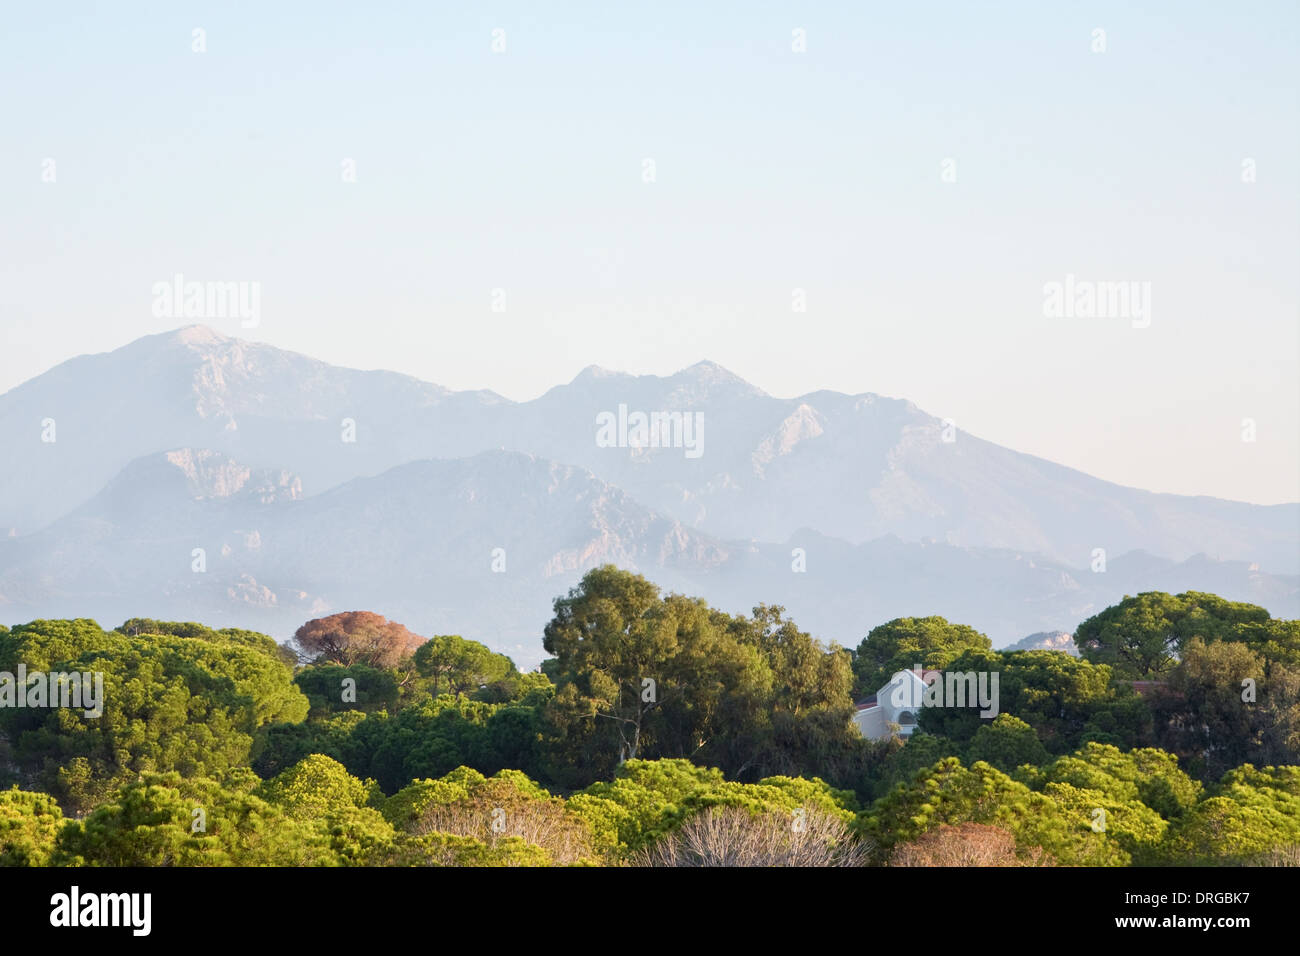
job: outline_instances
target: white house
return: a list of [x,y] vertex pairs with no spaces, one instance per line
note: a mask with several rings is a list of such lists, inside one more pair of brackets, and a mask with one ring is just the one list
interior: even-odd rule
[[[885,740],[895,735],[905,738],[913,733],[927,684],[926,678],[937,672],[910,669],[896,672],[888,683],[879,689],[876,694],[857,703],[852,721],[863,735],[873,740]],[[895,732],[890,724],[898,726]]]

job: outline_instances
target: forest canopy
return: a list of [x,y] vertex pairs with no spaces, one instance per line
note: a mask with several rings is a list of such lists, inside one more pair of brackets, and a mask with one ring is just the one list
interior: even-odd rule
[[[559,599],[540,639],[549,657],[538,671],[522,673],[511,659],[464,635],[421,635],[374,612],[346,612],[304,623],[289,648],[258,632],[138,618],[107,631],[91,620],[40,620],[0,629],[0,672],[102,674],[105,699],[99,717],[57,706],[1,708],[0,864],[9,865],[547,866],[552,865],[1296,865],[1300,844],[1300,622],[1273,620],[1264,609],[1195,592],[1133,596],[1078,624],[1079,658],[1056,650],[998,651],[975,629],[937,617],[902,618],[875,626],[852,651],[817,639],[771,604],[734,616],[613,566],[602,566]],[[923,707],[914,733],[869,740],[853,722],[858,703],[898,671],[916,667],[999,674],[998,715],[960,707]]]

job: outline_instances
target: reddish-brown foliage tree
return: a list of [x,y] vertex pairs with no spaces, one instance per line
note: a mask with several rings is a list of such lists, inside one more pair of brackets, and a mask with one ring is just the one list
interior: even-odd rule
[[362,664],[380,668],[393,668],[409,658],[424,639],[400,624],[373,612],[350,610],[307,622],[296,631],[294,639],[301,655],[311,660],[323,660],[348,666]]
[[926,832],[912,842],[898,846],[890,858],[890,865],[918,867],[1011,867],[1052,865],[1051,857],[1035,846],[1026,854],[1017,856],[1015,839],[1011,833],[994,826],[967,822],[956,826],[944,825]]
[[634,857],[633,865],[653,867],[844,867],[866,865],[870,847],[856,840],[843,820],[815,807],[804,807],[799,817],[777,812],[754,813],[742,807],[711,807],[690,817],[683,825]]

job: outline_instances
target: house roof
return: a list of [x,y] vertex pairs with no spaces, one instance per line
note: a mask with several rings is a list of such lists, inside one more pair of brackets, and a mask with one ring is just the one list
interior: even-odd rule
[[931,674],[938,675],[942,673],[935,669],[910,668],[893,673],[886,684],[877,691],[876,698],[894,688],[894,682],[899,674],[906,674],[919,684],[924,685],[928,683],[925,678]]

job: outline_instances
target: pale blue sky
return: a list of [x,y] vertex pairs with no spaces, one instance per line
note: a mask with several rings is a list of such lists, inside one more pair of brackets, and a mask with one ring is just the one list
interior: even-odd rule
[[[151,285],[168,277],[261,282],[261,326],[214,319],[212,326],[348,366],[393,368],[454,388],[486,387],[525,400],[592,364],[662,375],[709,357],[777,396],[824,388],[902,396],[980,436],[1140,488],[1269,502],[1300,499],[1300,81],[1297,3],[835,3],[479,4],[225,3],[7,7],[0,36],[0,391],[80,352],[103,351],[186,321],[152,316]],[[1125,319],[1045,319],[1042,286],[1065,278],[1151,282],[1152,326],[1137,330]],[[791,313],[791,289],[806,289],[808,313]],[[191,52],[192,28],[206,29],[207,53]],[[1239,441],[1245,417],[1257,420],[1257,442]],[[356,160],[357,183],[341,182],[342,159]],[[506,290],[506,313],[491,312],[491,289]],[[806,29],[807,53],[791,52],[793,29]],[[1257,183],[1240,181],[1244,158],[1256,161]],[[656,161],[657,182],[642,183],[642,159]],[[943,159],[955,159],[957,182],[941,182]],[[41,182],[44,159],[56,160],[57,182]],[[1106,30],[1107,52],[1091,52],[1096,27]],[[495,28],[505,30],[506,52],[491,52]]]

